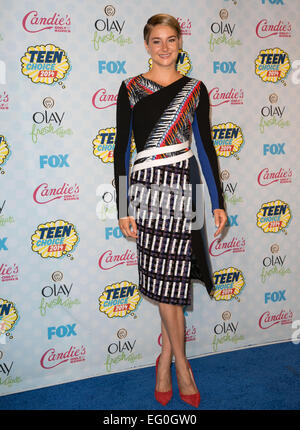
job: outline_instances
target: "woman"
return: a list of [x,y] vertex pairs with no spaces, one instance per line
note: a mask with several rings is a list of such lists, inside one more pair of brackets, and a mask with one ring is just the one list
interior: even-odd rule
[[[193,131],[202,170],[209,190],[215,222],[217,229],[215,236],[221,233],[227,221],[218,172],[217,159],[211,138],[209,119],[209,105],[207,89],[201,81],[181,75],[176,69],[176,63],[182,42],[180,26],[174,16],[159,14],[150,18],[144,28],[144,45],[152,60],[152,68],[148,72],[123,80],[119,91],[117,105],[117,130],[114,153],[114,169],[119,226],[124,236],[136,238],[138,259],[139,289],[144,295],[158,302],[162,334],[162,351],[156,362],[156,377],[155,398],[165,406],[172,397],[171,363],[174,355],[178,383],[181,399],[195,407],[199,405],[200,397],[191,368],[185,354],[183,306],[191,304],[191,278],[202,280],[210,296],[213,286],[207,253],[205,249],[204,228],[192,228],[192,222],[197,196],[194,187],[201,182],[196,159],[190,148],[191,135]],[[130,176],[130,193],[129,188],[129,169],[130,145],[133,133],[137,152]],[[178,200],[181,210],[184,205],[186,211],[178,210]]]

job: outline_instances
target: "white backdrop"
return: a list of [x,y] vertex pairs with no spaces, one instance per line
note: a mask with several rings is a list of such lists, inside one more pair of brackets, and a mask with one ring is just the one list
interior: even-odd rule
[[298,189],[296,185],[299,150],[297,139],[299,103],[299,5],[299,0],[235,0],[172,1],[114,0],[112,4],[96,0],[39,2],[33,1],[1,0],[0,29],[0,362],[0,395],[116,372],[153,365],[160,349],[160,327],[157,307],[139,295],[135,242],[122,237],[116,218],[112,152],[115,134],[115,106],[117,91],[123,79],[146,71],[151,67],[143,45],[142,31],[148,17],[159,12],[169,13],[178,18],[184,32],[184,43],[178,67],[182,73],[204,81],[210,93],[212,132],[219,158],[220,170],[227,206],[229,224],[221,243],[213,239],[214,227],[208,198],[206,205],[208,237],[217,293],[211,302],[204,287],[194,282],[192,307],[185,309],[187,354],[190,358],[258,345],[290,340],[295,332],[292,323],[300,320],[300,307],[297,271],[299,264],[297,230],[297,214],[300,206]]

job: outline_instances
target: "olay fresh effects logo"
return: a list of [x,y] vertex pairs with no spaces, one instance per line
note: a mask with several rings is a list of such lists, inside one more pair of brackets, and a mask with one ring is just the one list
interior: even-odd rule
[[213,298],[217,301],[221,301],[223,300],[228,301],[234,298],[238,300],[238,297],[245,285],[245,280],[243,274],[241,270],[233,267],[222,269],[219,271],[214,272],[213,276],[214,282]]
[[9,97],[7,92],[5,91],[1,92],[0,93],[0,110],[8,110],[9,108]]
[[211,132],[213,142],[217,155],[217,156],[227,158],[231,156],[235,156],[238,160],[237,154],[241,149],[244,143],[244,139],[243,134],[240,127],[232,122],[227,122],[229,123],[224,123],[213,125]]
[[[8,214],[4,211],[4,207],[6,203],[6,200],[2,201],[0,199],[0,228],[6,226],[7,224],[11,224],[15,222],[14,217]],[[0,170],[1,172],[1,168]]]
[[62,82],[68,75],[71,69],[69,58],[64,50],[53,44],[49,44],[45,45],[29,46],[21,60],[21,72],[30,79],[32,83],[36,84],[39,83],[50,85],[54,84],[58,82],[62,85]]
[[35,232],[31,237],[32,247],[32,251],[36,252],[43,258],[60,258],[66,255],[70,256],[72,260],[73,258],[70,253],[74,251],[79,241],[79,237],[74,225],[64,220],[53,221],[47,222],[38,226]]
[[99,268],[103,270],[108,270],[121,265],[131,266],[133,265],[137,265],[137,254],[129,249],[128,249],[123,253],[113,252],[112,250],[108,250],[101,254],[101,255],[98,262]]
[[106,371],[109,372],[116,370],[116,365],[121,362],[128,362],[132,365],[138,360],[142,360],[142,354],[137,352],[136,351],[136,339],[128,339],[127,337],[128,331],[124,328],[118,329],[117,336],[118,340],[114,341],[108,345],[107,350],[108,353],[105,361]]
[[37,10],[32,10],[25,15],[22,21],[22,25],[25,31],[31,33],[37,33],[46,30],[52,30],[56,32],[71,32],[71,20],[69,14],[61,15],[55,12],[52,16],[42,16]]
[[223,345],[223,344],[228,342],[236,344],[239,341],[244,340],[244,335],[240,335],[238,332],[238,328],[239,322],[237,321],[230,321],[231,317],[231,312],[225,310],[222,314],[222,321],[216,324],[213,329],[213,333],[214,333],[212,345],[213,347],[213,351],[216,352],[218,351],[219,345]]
[[75,363],[79,363],[85,361],[86,353],[86,347],[82,345],[80,346],[72,346],[68,349],[57,352],[55,348],[51,348],[46,351],[41,358],[40,363],[41,367],[45,369],[51,369],[68,362],[72,364]]
[[244,201],[242,197],[237,195],[237,190],[238,182],[233,181],[229,181],[229,180],[231,176],[230,172],[227,170],[223,170],[220,175],[222,190],[223,195],[226,202],[235,205]]
[[11,151],[7,142],[5,138],[5,136],[0,134],[0,170],[1,174],[4,174],[5,172],[3,169],[3,167],[11,156]]
[[74,134],[70,128],[64,130],[62,122],[66,112],[58,112],[51,110],[54,106],[54,99],[50,97],[46,97],[43,101],[43,105],[46,109],[43,111],[38,111],[33,114],[33,122],[31,134],[33,143],[37,143],[38,139],[42,136],[49,135],[49,134],[54,135],[60,138]]
[[266,233],[278,233],[280,230],[287,234],[285,229],[288,227],[292,217],[289,205],[283,201],[279,200],[275,200],[277,201],[272,201],[262,204],[256,216],[257,218],[257,226],[262,229]]
[[284,111],[285,113],[286,106],[281,106],[277,104],[278,100],[278,96],[276,93],[272,93],[269,97],[270,105],[266,105],[261,108],[261,116],[259,126],[260,132],[263,134],[267,128],[271,127],[271,128],[275,127],[282,128],[289,126],[290,122],[283,117]]
[[142,300],[142,298],[136,284],[128,281],[122,281],[109,285],[107,285],[102,293],[99,298],[99,308],[100,312],[106,314],[108,318],[120,318],[125,317],[129,315],[135,316],[134,312]]
[[98,158],[104,163],[113,163],[113,153],[115,141],[116,133],[116,127],[110,127],[112,128],[100,129],[96,137],[93,141],[93,154]]
[[[7,357],[3,358],[5,354],[8,354],[2,350],[0,350],[0,371],[1,375],[0,380],[0,386],[5,386],[9,388],[13,386],[15,384],[22,382],[22,377],[13,375],[13,372],[11,372],[14,366],[14,362],[7,359]],[[5,344],[6,342],[6,338],[4,338],[2,343]],[[1,345],[1,340],[0,342]],[[1,339],[1,335],[0,338]]]
[[215,107],[228,103],[232,105],[242,105],[243,103],[244,95],[244,91],[241,89],[236,89],[232,88],[228,91],[221,90],[219,87],[215,87],[209,92],[210,102],[210,106]]
[[233,237],[233,238],[227,241],[223,239],[217,238],[212,241],[209,247],[209,252],[211,256],[216,257],[217,257],[224,254],[233,253],[245,252],[245,248],[246,242],[244,237],[239,238],[237,237]]
[[219,45],[227,45],[231,48],[242,45],[241,41],[238,39],[234,39],[233,34],[236,24],[231,23],[227,21],[229,14],[227,9],[220,9],[219,15],[222,21],[216,21],[212,23],[210,27],[211,35],[209,41],[209,45],[210,51],[214,51],[215,47]]
[[95,27],[94,36],[92,41],[94,49],[97,51],[101,49],[103,44],[107,43],[112,42],[122,47],[129,44],[133,43],[131,38],[123,35],[123,31],[125,23],[125,20],[116,18],[115,15],[116,11],[115,7],[111,5],[107,5],[104,9],[105,17],[98,18],[95,22],[94,27]]
[[261,20],[257,23],[256,29],[256,33],[257,37],[262,38],[266,38],[270,37],[275,36],[286,38],[287,37],[291,37],[291,31],[292,29],[290,21],[284,22],[281,19],[280,21],[275,23],[276,24],[272,23],[265,18]]
[[263,82],[276,83],[283,80],[287,75],[291,67],[290,59],[287,53],[279,48],[271,48],[269,49],[261,50],[255,60],[255,71],[256,75],[260,77]]
[[270,248],[271,254],[264,257],[262,261],[262,269],[260,277],[261,277],[261,282],[264,283],[274,276],[278,276],[282,277],[286,275],[291,273],[291,269],[286,265],[287,261],[287,255],[278,254],[279,250],[279,245],[275,243]]
[[266,186],[270,185],[274,183],[291,183],[292,181],[292,171],[290,168],[286,170],[286,169],[281,168],[277,170],[271,170],[268,168],[264,168],[259,172],[257,180],[259,185],[262,186]]
[[293,319],[293,312],[289,309],[288,311],[284,310],[282,310],[278,313],[267,311],[263,313],[259,319],[258,324],[261,329],[268,329],[278,324],[284,325],[288,325],[292,323]]
[[[96,207],[96,214],[98,218],[102,221],[109,219],[115,219],[117,214],[116,201],[116,195],[115,188],[113,184],[100,184],[96,190],[96,196],[100,197]],[[111,235],[115,238],[124,237],[122,233],[118,227],[105,227],[105,239],[109,240]],[[112,182],[114,183],[114,179]]]
[[52,272],[52,280],[46,285],[42,288],[41,293],[42,296],[41,301],[39,308],[41,316],[45,316],[47,312],[53,312],[53,309],[57,308],[64,309],[68,311],[75,305],[81,304],[79,300],[71,296],[73,285],[73,283],[68,283],[65,281],[63,281],[63,273],[59,271]]
[[42,183],[34,190],[33,195],[33,199],[35,203],[40,204],[44,204],[52,202],[55,200],[61,199],[69,201],[72,200],[79,200],[79,186],[76,182],[74,185],[70,185],[64,181],[63,185],[57,186],[51,186],[47,183]]

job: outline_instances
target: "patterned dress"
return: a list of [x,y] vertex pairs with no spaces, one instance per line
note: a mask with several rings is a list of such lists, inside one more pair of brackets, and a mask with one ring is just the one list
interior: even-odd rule
[[[224,209],[224,204],[218,170],[217,158],[212,140],[209,119],[209,100],[206,86],[199,80],[184,76],[167,86],[163,86],[141,75],[123,80],[119,90],[117,104],[117,129],[114,152],[114,168],[118,219],[128,215],[134,216],[137,224],[138,236],[136,241],[138,261],[139,289],[144,295],[158,302],[180,305],[189,305],[191,301],[191,279],[200,280],[206,288],[208,293],[212,294],[213,286],[206,236],[205,224],[197,228],[197,185],[201,183],[201,175],[197,160],[197,156],[207,185],[213,210],[219,208]],[[130,171],[130,148],[133,134],[137,153],[131,172]],[[193,133],[197,149],[197,155],[192,154],[190,146]]]

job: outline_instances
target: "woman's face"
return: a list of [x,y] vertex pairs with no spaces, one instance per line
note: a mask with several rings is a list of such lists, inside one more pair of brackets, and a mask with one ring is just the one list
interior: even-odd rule
[[154,26],[150,33],[148,45],[144,40],[145,46],[153,61],[153,65],[157,65],[161,67],[166,67],[175,66],[178,55],[178,52],[181,47],[181,37],[179,38],[175,29],[167,25],[159,25]]

